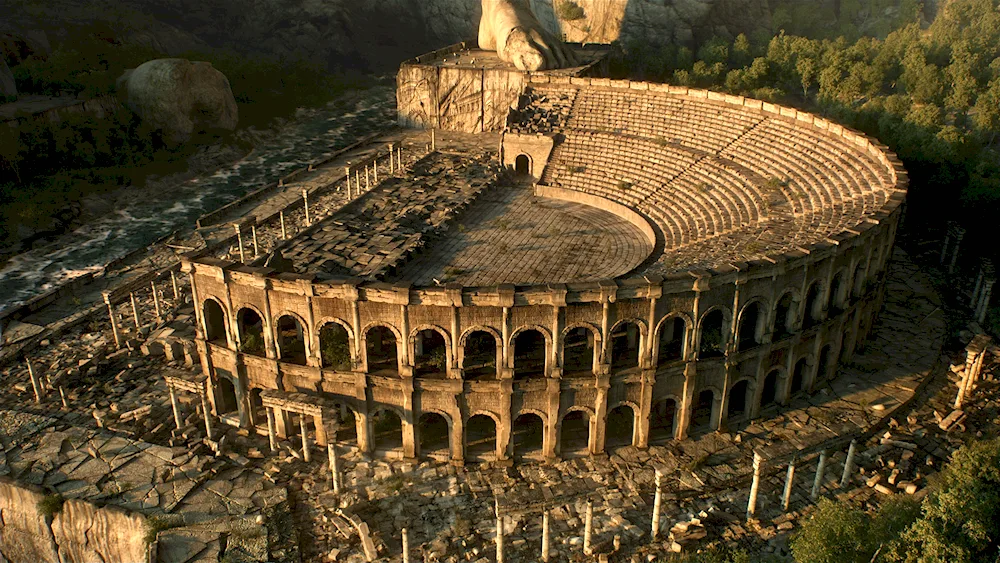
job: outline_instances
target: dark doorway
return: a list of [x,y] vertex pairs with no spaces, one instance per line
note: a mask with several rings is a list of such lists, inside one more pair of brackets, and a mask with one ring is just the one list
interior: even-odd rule
[[465,344],[463,366],[465,379],[472,380],[495,379],[497,372],[497,344],[496,339],[491,333],[484,331],[474,331],[468,337]]
[[633,409],[626,405],[621,405],[608,412],[605,434],[605,442],[607,448],[615,448],[632,445],[633,440],[635,417]]
[[519,175],[531,175],[531,170],[530,159],[527,155],[521,154],[516,157],[515,162],[515,172]]
[[218,381],[218,385],[219,392],[217,396],[218,403],[217,407],[219,415],[237,411],[238,409],[238,402],[235,387],[231,380],[227,377],[219,377]]
[[808,362],[806,358],[801,358],[796,364],[794,369],[790,387],[790,393],[795,394],[802,391],[804,388],[805,379],[808,366]]
[[778,376],[779,374],[778,370],[771,370],[764,379],[761,391],[761,407],[764,408],[776,403],[777,395]]
[[560,435],[560,452],[564,457],[570,453],[585,453],[589,452],[589,434],[590,428],[589,417],[587,413],[580,411],[574,411],[569,413],[563,418]]
[[736,383],[731,389],[729,395],[727,413],[727,418],[732,421],[741,420],[747,415],[747,410],[748,382],[744,380]]
[[595,339],[592,331],[584,327],[576,327],[567,332],[564,341],[564,357],[563,366],[565,375],[589,376],[593,374]]
[[496,424],[493,418],[481,414],[470,417],[466,425],[466,457],[470,460],[486,461],[495,459],[497,450],[497,441]]
[[705,390],[700,392],[697,398],[691,418],[691,422],[692,428],[703,431],[711,430],[712,421],[712,415],[714,400],[714,393],[710,390]]
[[240,350],[245,353],[260,356],[265,356],[265,350],[263,320],[253,309],[243,308],[238,312],[237,317],[241,345]]
[[516,336],[514,342],[514,376],[515,380],[537,377],[543,377],[545,373],[545,365],[546,345],[544,336],[538,330],[525,330]]
[[300,365],[306,365],[306,348],[304,331],[302,326],[296,317],[286,315],[279,318],[277,327],[278,331],[279,355],[282,362],[290,363]]
[[758,337],[761,314],[761,308],[758,302],[754,302],[745,307],[741,316],[738,334],[739,340],[738,349],[741,351],[750,349],[761,344]]
[[700,337],[699,358],[710,358],[723,356],[725,351],[724,324],[724,316],[722,310],[714,310],[703,317]]
[[227,345],[225,314],[221,307],[214,299],[210,299],[205,301],[203,308],[206,332],[205,338],[211,343],[222,346]]
[[449,427],[447,421],[442,415],[435,413],[425,413],[419,418],[418,429],[418,435],[420,450],[420,454],[425,457],[448,457],[450,453]]
[[395,336],[387,327],[376,326],[369,329],[366,334],[366,349],[368,373],[383,375],[390,374],[398,374],[397,348]]
[[337,323],[328,323],[320,329],[320,350],[323,367],[339,371],[347,371],[352,369],[352,365],[349,338],[346,328]]
[[611,338],[612,348],[612,369],[619,370],[630,369],[639,366],[640,340],[640,330],[637,324],[630,322],[626,322],[618,325],[612,332]]
[[400,417],[392,410],[385,409],[385,410],[376,411],[372,418],[373,434],[373,442],[376,449],[381,450],[388,450],[401,449],[403,444],[402,433],[402,425]]
[[518,457],[533,456],[541,453],[543,449],[544,433],[544,425],[542,419],[538,415],[531,413],[526,413],[517,417],[514,421],[512,430],[514,445],[514,455]]
[[658,402],[653,406],[650,419],[650,443],[664,443],[673,439],[674,435],[676,412],[676,401],[672,399],[668,399]]
[[435,330],[427,329],[419,331],[416,335],[414,343],[415,353],[414,361],[416,375],[422,377],[444,379],[447,373],[448,363],[447,349],[444,337]]
[[675,317],[663,323],[660,330],[659,337],[658,364],[660,366],[668,362],[680,360],[683,359],[684,343],[686,328],[686,324],[683,318]]

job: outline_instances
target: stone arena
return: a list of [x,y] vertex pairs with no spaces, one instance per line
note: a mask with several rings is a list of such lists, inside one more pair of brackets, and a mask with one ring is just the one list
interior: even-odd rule
[[[814,115],[770,103],[684,87],[600,78],[599,53],[578,69],[530,73],[497,68],[488,54],[460,45],[404,64],[399,75],[399,120],[410,128],[405,160],[402,141],[349,163],[342,181],[349,203],[312,221],[306,201],[306,229],[278,240],[273,251],[239,263],[206,252],[186,254],[181,268],[190,278],[203,380],[168,380],[172,395],[204,388],[209,410],[226,423],[278,439],[335,443],[389,458],[505,462],[603,455],[617,446],[645,447],[719,430],[758,418],[828,379],[863,346],[883,301],[885,277],[908,181],[899,159],[873,139]],[[462,142],[438,149],[437,140],[448,135]]]

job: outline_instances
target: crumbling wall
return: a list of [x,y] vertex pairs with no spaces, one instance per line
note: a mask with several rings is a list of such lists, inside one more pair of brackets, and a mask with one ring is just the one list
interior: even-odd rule
[[141,515],[129,514],[115,508],[98,508],[84,501],[67,500],[53,517],[47,517],[39,511],[39,505],[46,495],[12,483],[0,482],[0,554],[10,562],[61,561],[65,563],[89,563],[95,561],[110,563],[130,563],[146,561],[148,549],[145,539],[145,520]]

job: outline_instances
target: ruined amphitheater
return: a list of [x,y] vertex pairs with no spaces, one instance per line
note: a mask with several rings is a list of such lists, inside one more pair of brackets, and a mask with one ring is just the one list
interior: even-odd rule
[[307,193],[303,229],[281,234],[270,250],[241,261],[207,251],[186,254],[181,270],[189,275],[201,377],[167,379],[173,400],[185,390],[202,394],[221,421],[281,440],[296,437],[323,445],[335,442],[386,458],[505,462],[602,455],[617,446],[645,447],[718,430],[765,415],[798,395],[811,393],[850,359],[869,333],[883,301],[885,278],[908,181],[898,159],[877,141],[817,116],[757,100],[682,87],[602,78],[601,52],[578,48],[587,64],[575,69],[528,73],[505,67],[495,55],[459,45],[404,63],[398,77],[399,120],[414,129],[401,140],[348,161],[337,184],[347,204],[311,218]]

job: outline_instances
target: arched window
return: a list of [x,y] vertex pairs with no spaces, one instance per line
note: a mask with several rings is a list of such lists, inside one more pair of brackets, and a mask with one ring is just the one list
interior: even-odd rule
[[744,307],[740,320],[738,335],[738,349],[741,351],[752,348],[760,344],[760,338],[762,319],[762,310],[758,302],[753,302]]
[[702,318],[700,339],[699,340],[699,358],[705,358],[720,357],[724,355],[725,349],[724,320],[724,316],[721,310],[716,309],[708,313]]
[[633,409],[627,405],[621,405],[608,412],[606,425],[605,442],[607,447],[614,448],[632,445],[635,422],[635,415]]
[[403,444],[402,435],[402,423],[399,415],[389,409],[377,410],[372,416],[373,440],[375,450],[387,451],[401,449]]
[[791,335],[794,324],[795,300],[792,292],[787,292],[778,301],[775,309],[774,326],[774,339],[778,340]]
[[650,442],[658,443],[662,443],[673,439],[677,412],[676,401],[672,399],[667,399],[658,402],[654,405],[651,411],[650,424]]
[[471,417],[465,425],[466,433],[466,459],[473,460],[488,461],[496,458],[497,449],[497,438],[496,423],[492,417],[480,414]]
[[843,311],[846,303],[844,292],[844,272],[839,272],[832,278],[830,289],[830,307],[831,311],[838,313]]
[[778,380],[779,372],[778,370],[772,370],[765,376],[761,391],[761,400],[760,398],[761,407],[764,408],[776,403],[777,397]]
[[449,364],[446,344],[443,336],[438,331],[430,329],[420,330],[415,336],[414,341],[415,354],[414,361],[416,375],[423,377],[436,378],[442,378],[446,377],[448,365]]
[[491,333],[484,331],[474,331],[467,337],[464,350],[464,357],[463,361],[464,377],[469,380],[490,379],[496,378],[497,372],[497,344],[496,339]]
[[544,377],[545,373],[546,344],[544,336],[537,330],[529,329],[521,332],[514,338],[514,376],[515,380],[537,377]]
[[391,330],[383,326],[374,326],[366,332],[366,352],[368,372],[382,374],[398,374],[397,346],[395,337]]
[[743,418],[747,415],[748,389],[748,383],[745,379],[734,384],[730,391],[728,401],[727,416],[730,421],[735,421]]
[[531,171],[530,158],[524,154],[520,154],[515,159],[515,172],[520,175],[530,175]]
[[240,350],[245,353],[260,356],[265,356],[264,330],[262,318],[253,309],[247,308],[242,308],[237,314],[237,319],[241,345]]
[[222,346],[227,345],[226,326],[225,313],[221,306],[213,299],[207,299],[203,306],[203,312],[206,332],[205,339],[211,343]]
[[441,415],[436,413],[425,413],[420,416],[418,423],[418,441],[421,455],[425,457],[446,458],[450,456],[450,449],[449,428],[447,420]]
[[595,337],[592,331],[584,327],[575,327],[567,332],[563,343],[564,357],[563,366],[565,375],[575,374],[580,375],[592,375],[595,355]]
[[284,315],[278,319],[277,325],[278,335],[279,354],[281,361],[299,365],[306,365],[306,351],[305,336],[303,328],[298,319],[290,315]]
[[658,341],[658,366],[662,366],[665,363],[683,359],[684,349],[684,343],[686,331],[686,324],[683,318],[679,317],[675,317],[664,322],[661,326]]
[[320,329],[320,350],[323,367],[340,371],[349,371],[352,367],[352,361],[348,334],[346,328],[335,322],[329,322]]
[[514,444],[514,452],[515,456],[521,457],[537,455],[542,452],[544,436],[544,424],[541,418],[537,414],[531,413],[526,413],[518,416],[514,421],[512,428],[512,433]]
[[822,285],[817,281],[812,284],[809,288],[806,295],[805,311],[803,322],[803,327],[807,329],[819,323],[822,319],[822,303],[821,299],[822,291]]
[[582,452],[589,451],[589,438],[590,426],[588,413],[580,411],[574,411],[565,415],[562,422],[560,433],[560,451],[563,455],[573,452]]
[[622,322],[612,332],[611,336],[612,350],[612,368],[616,370],[621,370],[633,368],[639,366],[640,342],[640,328],[635,322]]

